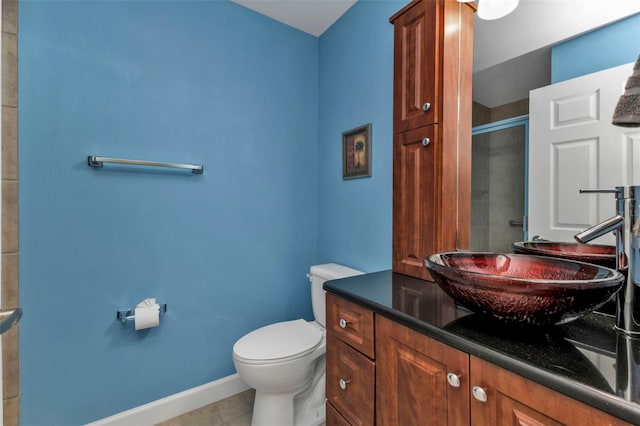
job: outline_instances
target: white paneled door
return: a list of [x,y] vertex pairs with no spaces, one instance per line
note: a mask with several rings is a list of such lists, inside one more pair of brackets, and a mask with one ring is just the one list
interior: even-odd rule
[[[615,214],[614,194],[580,194],[579,189],[613,189],[617,186],[640,185],[640,129],[619,127],[610,124],[615,106],[633,69],[633,62],[603,71],[547,86],[530,92],[529,179],[529,237],[539,236],[546,239],[558,241],[573,241],[574,234]],[[614,235],[606,235],[596,241],[602,244],[614,244]]]

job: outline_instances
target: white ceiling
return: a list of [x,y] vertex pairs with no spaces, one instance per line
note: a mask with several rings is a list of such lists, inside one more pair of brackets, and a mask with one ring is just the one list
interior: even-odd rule
[[[474,28],[474,100],[491,107],[528,97],[529,90],[549,84],[550,80],[550,50],[551,46],[620,19],[640,12],[640,0],[521,0],[518,8],[511,14],[498,20],[484,21],[475,17]],[[357,0],[231,0],[241,5],[312,35],[319,36],[348,10]]]
[[271,18],[308,33],[317,37],[323,33],[354,4],[357,0],[231,0],[234,2]]

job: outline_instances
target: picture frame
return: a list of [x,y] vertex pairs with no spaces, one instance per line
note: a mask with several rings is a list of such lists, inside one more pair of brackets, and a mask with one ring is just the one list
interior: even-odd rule
[[371,166],[372,162],[371,147],[371,142],[372,126],[370,122],[366,124],[346,131],[342,133],[343,149],[343,179],[351,179],[367,177],[371,177]]

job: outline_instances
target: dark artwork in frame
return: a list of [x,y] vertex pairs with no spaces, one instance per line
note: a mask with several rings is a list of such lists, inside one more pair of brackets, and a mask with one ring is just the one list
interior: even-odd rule
[[343,145],[343,179],[351,179],[371,176],[371,122],[342,133]]

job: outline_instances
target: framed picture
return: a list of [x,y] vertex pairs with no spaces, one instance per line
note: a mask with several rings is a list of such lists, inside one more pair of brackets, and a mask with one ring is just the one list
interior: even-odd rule
[[343,147],[343,179],[351,179],[371,176],[371,122],[342,133]]

